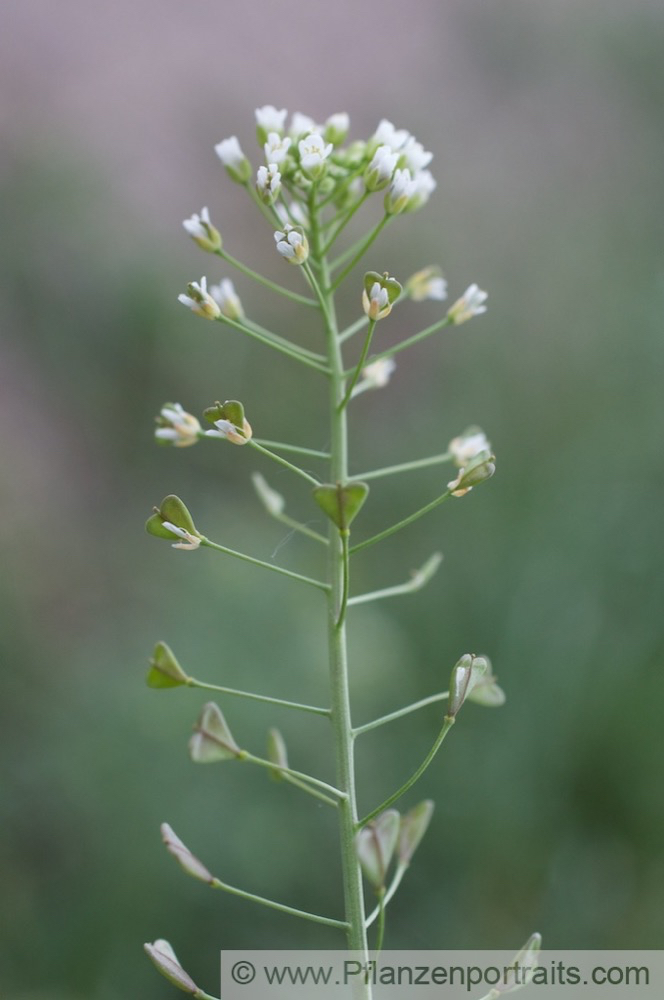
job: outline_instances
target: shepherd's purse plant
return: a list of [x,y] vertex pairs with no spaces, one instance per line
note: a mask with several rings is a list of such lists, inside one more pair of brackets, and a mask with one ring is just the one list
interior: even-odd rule
[[[216,859],[199,860],[167,823],[162,826],[163,843],[187,874],[210,886],[293,917],[337,928],[340,946],[369,957],[381,950],[387,911],[433,816],[433,802],[424,799],[401,814],[396,807],[433,761],[466,701],[497,707],[505,701],[487,656],[464,652],[452,668],[449,687],[359,726],[353,717],[349,694],[352,669],[347,647],[347,624],[355,606],[421,590],[435,574],[442,556],[435,553],[405,582],[367,593],[355,593],[352,578],[353,556],[400,532],[447,501],[457,502],[494,475],[496,461],[486,434],[476,425],[451,436],[445,452],[349,475],[353,404],[358,395],[384,389],[394,374],[398,356],[448,327],[456,327],[485,312],[487,294],[472,282],[435,321],[384,350],[374,334],[407,300],[444,302],[448,286],[439,268],[429,265],[402,282],[378,268],[374,244],[384,230],[403,226],[427,203],[437,184],[428,168],[432,155],[408,132],[383,119],[368,140],[347,142],[348,114],[332,114],[322,126],[301,114],[266,106],[256,110],[256,133],[265,161],[255,171],[234,135],[214,147],[229,177],[257,208],[266,237],[283,263],[285,280],[297,273],[298,291],[260,274],[230,254],[206,207],[182,224],[199,248],[279,296],[296,303],[319,330],[318,342],[305,344],[253,321],[228,276],[210,285],[206,276],[191,282],[178,300],[194,314],[261,342],[266,352],[278,352],[300,368],[303,378],[315,379],[325,403],[318,439],[330,441],[325,452],[308,446],[311,442],[266,440],[240,400],[209,400],[201,421],[178,402],[164,402],[157,419],[156,442],[182,449],[199,443],[250,448],[292,474],[309,498],[314,522],[301,523],[287,513],[285,500],[258,471],[252,482],[266,513],[320,548],[320,572],[314,577],[235,549],[203,532],[181,498],[165,497],[147,521],[147,531],[197,560],[203,548],[283,578],[283,586],[315,589],[320,597],[320,617],[326,621],[329,702],[313,705],[222,686],[192,676],[164,641],[156,643],[146,682],[156,690],[188,686],[225,698],[240,697],[271,704],[285,712],[313,714],[333,731],[336,777],[333,784],[290,764],[282,732],[270,729],[265,754],[253,753],[231,729],[215,700],[203,704],[188,747],[192,760],[199,763],[243,761],[271,773],[327,807],[338,827],[343,914],[309,912],[228,884],[212,873]],[[360,803],[356,794],[355,746],[365,733],[438,702],[441,706],[439,728],[423,761],[413,760],[411,776],[382,802]],[[370,483],[447,463],[446,487],[406,517],[368,532]],[[155,965],[175,986],[193,997],[211,1000],[180,964],[170,944],[162,938],[144,947]],[[381,203],[380,219],[359,241],[343,246],[345,229],[366,202]],[[358,310],[346,326],[338,324],[336,293],[348,281]],[[524,948],[534,955],[540,942],[534,934]],[[369,1000],[372,986],[366,981],[358,994]],[[376,270],[358,270],[369,257]]]

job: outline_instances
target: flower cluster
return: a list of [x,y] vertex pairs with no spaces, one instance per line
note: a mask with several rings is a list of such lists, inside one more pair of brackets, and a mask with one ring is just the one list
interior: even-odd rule
[[[349,117],[345,112],[332,114],[320,125],[307,115],[295,111],[288,124],[288,111],[267,105],[256,110],[256,132],[265,160],[257,169],[255,185],[259,197],[267,204],[274,203],[285,185],[291,197],[284,203],[288,217],[299,221],[305,208],[307,195],[312,183],[321,183],[330,194],[334,192],[337,205],[349,208],[368,193],[386,190],[384,204],[386,213],[391,214],[415,210],[425,204],[437,184],[427,168],[433,156],[408,132],[383,119],[369,139],[342,146],[349,129]],[[248,184],[252,169],[235,135],[218,143],[215,150],[232,179],[241,184]]]

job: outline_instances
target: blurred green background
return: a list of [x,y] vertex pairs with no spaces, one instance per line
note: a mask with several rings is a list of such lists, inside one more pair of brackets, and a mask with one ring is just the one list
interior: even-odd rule
[[[216,398],[241,397],[258,436],[325,447],[319,382],[239,336],[188,314],[175,300],[188,279],[226,275],[183,234],[181,220],[207,203],[231,253],[282,279],[270,233],[215,160],[213,143],[236,133],[257,165],[252,109],[269,102],[321,118],[348,110],[354,138],[369,136],[384,115],[432,149],[438,188],[426,211],[394,224],[372,251],[366,265],[404,278],[428,262],[443,265],[454,298],[473,280],[490,292],[488,315],[404,353],[390,388],[355,402],[353,472],[434,453],[471,422],[486,429],[499,459],[492,482],[356,559],[355,591],[400,582],[434,550],[444,551],[444,565],[424,592],[354,612],[350,634],[356,719],[363,720],[445,687],[452,663],[465,651],[488,652],[509,698],[500,712],[467,707],[438,761],[404,805],[429,795],[438,802],[434,821],[389,916],[387,947],[517,947],[536,928],[550,947],[662,947],[664,889],[662,762],[662,415],[664,10],[648,0],[579,0],[537,5],[522,0],[298,5],[118,0],[112,5],[26,0],[0,12],[1,365],[1,629],[0,992],[9,1000],[157,1000],[171,990],[142,956],[141,942],[167,936],[196,980],[214,993],[220,947],[336,947],[336,935],[212,892],[184,877],[160,844],[158,824],[166,819],[220,878],[300,907],[339,912],[336,832],[325,809],[241,766],[194,767],[185,744],[203,698],[195,692],[151,693],[142,679],[155,640],[166,639],[190,672],[208,680],[303,700],[326,699],[323,626],[317,594],[209,552],[181,554],[143,534],[143,519],[168,491],[183,496],[211,538],[313,573],[318,553],[263,516],[248,479],[257,468],[287,497],[292,513],[316,520],[306,490],[244,449],[209,446],[177,451],[153,447],[153,416],[168,398],[197,413]],[[410,773],[438,729],[435,708],[366,736],[359,746],[360,793],[367,810]],[[223,704],[238,741],[260,753],[267,727],[277,723],[287,736],[292,763],[330,776],[330,747],[324,724],[233,700]],[[435,470],[376,482],[357,533],[372,533],[436,495],[448,473]],[[317,343],[296,312],[239,277],[235,287],[256,320]],[[389,342],[435,320],[441,307],[407,305],[378,332]],[[341,301],[342,321],[357,315],[360,271]]]

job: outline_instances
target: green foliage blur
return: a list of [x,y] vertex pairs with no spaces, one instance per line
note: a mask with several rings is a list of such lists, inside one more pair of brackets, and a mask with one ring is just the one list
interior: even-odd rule
[[[429,796],[437,802],[432,824],[389,914],[386,948],[517,947],[536,929],[548,947],[661,948],[664,929],[664,801],[662,797],[662,397],[663,345],[661,12],[596,22],[584,37],[572,13],[545,45],[545,24],[512,3],[505,14],[465,15],[481,98],[487,121],[503,114],[506,128],[475,132],[462,118],[442,136],[424,89],[394,99],[371,90],[362,108],[345,108],[372,128],[384,114],[435,149],[438,188],[425,212],[395,222],[365,263],[403,279],[429,262],[443,265],[453,299],[473,280],[489,291],[488,314],[402,354],[391,386],[353,402],[353,473],[434,453],[472,422],[486,430],[498,458],[495,478],[354,561],[354,593],[403,581],[436,550],[445,553],[442,567],[423,593],[358,608],[351,616],[351,656],[356,719],[359,723],[446,687],[452,665],[463,652],[487,653],[509,699],[500,711],[466,705],[440,756],[403,808]],[[227,329],[196,318],[175,302],[189,279],[227,275],[179,234],[182,211],[162,208],[172,239],[134,210],[84,143],[66,149],[51,137],[15,140],[0,176],[2,371],[1,579],[0,828],[3,996],[11,1000],[157,1000],[171,990],[143,957],[141,943],[166,936],[193,977],[214,993],[220,947],[337,947],[337,935],[208,890],[184,876],[160,844],[159,823],[166,820],[219,878],[299,907],[341,913],[334,816],[307,798],[245,765],[194,766],[187,757],[186,740],[204,697],[193,691],[149,691],[143,677],[155,640],[168,641],[186,670],[204,680],[319,704],[327,700],[321,595],[208,551],[182,554],[143,533],[144,519],[169,491],[180,495],[210,538],[306,573],[316,573],[319,550],[266,518],[250,484],[255,469],[288,498],[289,512],[318,527],[323,521],[304,484],[247,450],[212,441],[184,450],[154,447],[153,417],[168,399],[198,414],[216,399],[241,398],[257,436],[326,447],[320,379]],[[362,737],[358,745],[361,802],[369,809],[406,778],[426,752],[441,723],[436,706]],[[193,189],[187,215],[206,201],[231,253],[295,288],[297,276],[277,259],[268,227],[216,164],[214,193]],[[260,754],[270,725],[285,734],[291,763],[333,779],[326,723],[227,698],[222,706],[238,743]],[[375,482],[353,532],[359,541],[436,496],[450,476],[441,468]],[[231,274],[249,314],[319,350],[319,335],[293,306]],[[213,133],[205,116],[188,126],[203,150],[237,130],[250,156],[253,105],[274,100],[264,81],[263,98],[229,101]],[[440,304],[399,307],[375,334],[390,343],[436,320]],[[362,266],[340,297],[342,323],[358,316]],[[323,117],[339,109],[334,92],[304,111]]]

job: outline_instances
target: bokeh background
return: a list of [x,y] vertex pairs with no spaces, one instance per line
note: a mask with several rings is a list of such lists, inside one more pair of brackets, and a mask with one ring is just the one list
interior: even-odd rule
[[[171,990],[142,956],[141,942],[167,936],[199,983],[215,993],[219,947],[336,947],[334,934],[208,891],[183,875],[160,845],[158,824],[166,819],[221,878],[301,907],[339,912],[335,832],[325,809],[241,766],[195,767],[186,756],[186,739],[203,698],[196,692],[151,693],[142,679],[153,643],[166,639],[190,672],[208,680],[316,702],[326,697],[320,601],[303,587],[211,554],[180,554],[144,534],[143,519],[166,492],[183,495],[208,535],[264,558],[313,572],[318,554],[265,518],[248,482],[255,468],[288,497],[291,512],[315,519],[306,490],[244,449],[207,445],[177,452],[152,445],[153,416],[168,398],[197,413],[216,398],[242,397],[258,435],[325,447],[319,384],[257,346],[187,313],[175,300],[188,279],[224,274],[185,237],[180,221],[207,203],[231,253],[282,279],[270,233],[215,159],[213,143],[236,133],[254,161],[253,108],[269,102],[322,119],[339,109],[351,113],[353,138],[369,136],[384,115],[432,149],[438,188],[426,211],[389,228],[366,263],[404,277],[427,263],[441,263],[456,296],[473,280],[490,292],[488,315],[404,354],[391,387],[355,403],[353,471],[435,453],[471,422],[487,430],[499,459],[492,482],[356,559],[356,591],[401,581],[434,550],[444,551],[443,568],[422,594],[358,609],[352,623],[353,688],[358,721],[441,689],[460,653],[488,652],[509,698],[500,712],[467,706],[443,753],[407,802],[436,798],[436,818],[391,911],[387,946],[516,948],[537,928],[551,947],[662,947],[664,890],[662,767],[662,417],[664,9],[654,0],[504,0],[233,4],[220,2],[20,0],[0,10],[1,417],[1,847],[2,996],[12,1000],[157,1000]],[[434,708],[364,737],[360,747],[360,794],[367,809],[406,776],[432,741],[440,718]],[[330,745],[322,723],[227,699],[224,708],[239,741],[260,753],[266,727],[277,723],[288,737],[291,761],[330,775]],[[374,532],[437,494],[448,470],[376,482],[359,532]],[[235,285],[256,320],[315,342],[298,313],[239,277]],[[440,306],[406,306],[380,335],[395,339],[435,320]],[[358,288],[350,288],[339,307],[348,322],[358,313]]]

